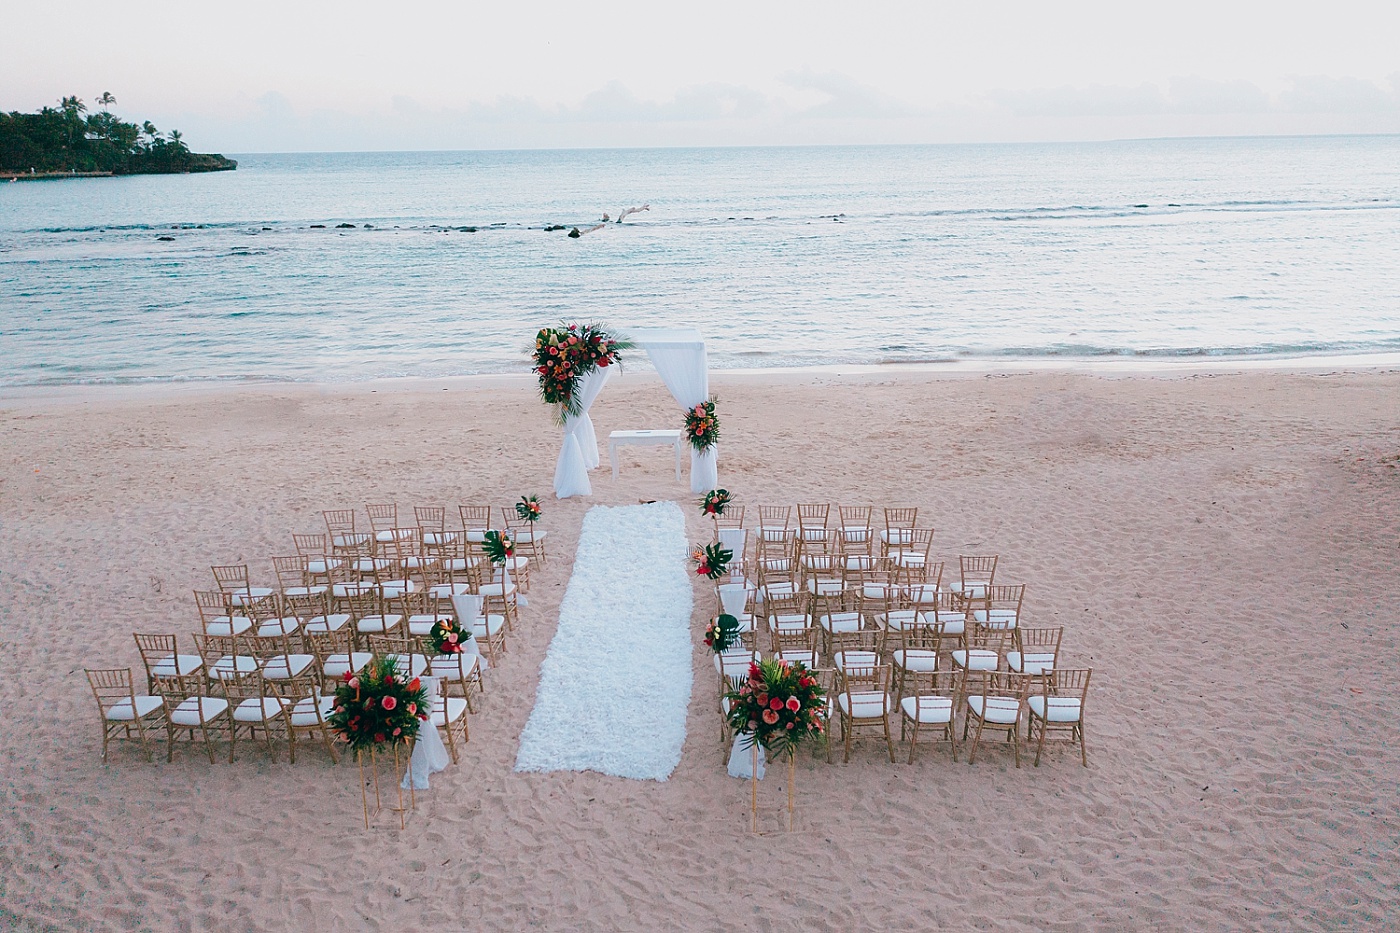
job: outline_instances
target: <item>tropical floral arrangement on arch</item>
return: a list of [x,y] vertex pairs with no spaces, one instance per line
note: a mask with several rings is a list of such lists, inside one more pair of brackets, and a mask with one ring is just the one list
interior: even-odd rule
[[576,391],[579,379],[596,368],[605,367],[620,361],[620,351],[633,348],[632,342],[616,337],[595,324],[570,324],[560,327],[543,328],[537,334],[533,354],[535,371],[538,377],[541,398],[548,404],[558,406],[557,415],[560,421],[580,413]]
[[393,658],[376,656],[358,672],[346,672],[335,692],[334,703],[328,722],[332,730],[355,751],[407,742],[417,736],[422,721],[428,719],[427,696],[418,677],[405,678],[398,671]]
[[446,655],[460,653],[464,650],[466,641],[474,636],[470,633],[464,632],[457,620],[449,616],[443,616],[438,618],[430,630],[428,637],[428,642],[433,652],[438,655]]
[[485,532],[482,544],[482,550],[493,564],[502,565],[509,559],[514,557],[514,542],[508,533],[493,529]]
[[720,614],[717,618],[711,621],[704,634],[704,641],[707,647],[715,654],[720,654],[727,650],[738,641],[739,627],[738,619],[734,616],[729,614]]
[[542,509],[537,496],[533,495],[522,496],[520,501],[515,504],[514,508],[517,515],[520,519],[532,523],[540,519],[542,515]]
[[745,737],[747,745],[759,744],[770,759],[792,758],[802,742],[815,738],[825,731],[822,714],[825,692],[814,675],[804,665],[775,659],[751,663],[748,679],[726,695],[730,703],[729,724],[735,732]]
[[719,421],[715,409],[716,401],[713,397],[687,411],[685,426],[685,435],[690,444],[698,451],[703,452],[716,444],[720,435]]
[[712,580],[718,579],[728,573],[728,566],[733,557],[733,551],[716,542],[703,546],[696,547],[691,556],[697,575],[704,576]]
[[700,508],[703,515],[717,517],[723,515],[732,498],[731,494],[726,489],[715,489],[706,493],[700,503]]

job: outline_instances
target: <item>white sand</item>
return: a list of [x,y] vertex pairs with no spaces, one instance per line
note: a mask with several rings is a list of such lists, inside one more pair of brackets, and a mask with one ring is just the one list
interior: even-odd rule
[[[936,554],[1000,552],[999,578],[1028,583],[1026,621],[1065,625],[1065,661],[1096,668],[1088,709],[1090,769],[1060,745],[1039,768],[1012,768],[1009,751],[993,746],[971,768],[930,743],[915,766],[887,763],[880,742],[862,742],[849,766],[803,755],[798,767],[799,834],[747,835],[747,785],[725,777],[710,664],[697,645],[712,596],[696,583],[694,686],[682,763],[665,784],[578,773],[520,774],[512,769],[587,507],[681,497],[667,450],[628,449],[621,482],[596,473],[594,498],[557,503],[547,496],[558,442],[547,413],[522,383],[37,393],[0,402],[0,920],[99,929],[759,929],[1387,927],[1400,917],[1396,605],[1400,596],[1400,375],[1370,372],[1334,375],[1265,373],[1119,378],[1051,373],[946,379],[925,374],[714,378],[724,420],[720,480],[746,503],[814,501],[913,504],[937,527]],[[209,565],[245,561],[270,580],[269,556],[291,551],[290,533],[321,528],[320,509],[376,502],[506,504],[527,491],[542,494],[553,559],[534,581],[510,654],[494,669],[462,763],[435,778],[408,830],[361,828],[355,768],[307,747],[294,767],[243,744],[234,766],[182,747],[171,766],[122,747],[105,768],[84,665],[139,665],[131,631],[194,631],[192,589],[210,584]],[[658,382],[633,378],[608,388],[594,410],[602,438],[610,429],[671,426],[678,416]],[[765,826],[777,829],[783,774],[764,785]],[[704,533],[697,512],[686,511],[693,538]]]

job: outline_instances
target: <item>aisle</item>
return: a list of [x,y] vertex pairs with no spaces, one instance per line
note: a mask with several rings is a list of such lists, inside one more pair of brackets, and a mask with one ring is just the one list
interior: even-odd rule
[[692,648],[688,629],[694,600],[686,566],[688,550],[683,513],[674,502],[632,506],[591,508],[585,516],[572,575],[560,609],[559,627],[541,667],[541,676],[534,709],[522,733],[516,771],[590,770],[626,778],[666,780],[680,760],[692,683]]

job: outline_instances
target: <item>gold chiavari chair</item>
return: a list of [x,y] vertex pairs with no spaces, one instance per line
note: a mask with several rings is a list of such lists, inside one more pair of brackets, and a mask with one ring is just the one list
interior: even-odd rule
[[1007,668],[1014,672],[1028,674],[1045,674],[1055,669],[1063,632],[1063,627],[1017,627],[1014,632],[1012,649],[1007,653]]
[[909,546],[913,540],[912,530],[916,527],[918,508],[887,508],[883,508],[885,527],[880,533],[880,552],[882,556],[891,556],[891,552],[897,551]]
[[397,505],[393,503],[385,504],[367,504],[365,507],[376,545],[392,540],[392,532],[399,526]]
[[480,550],[487,531],[493,530],[491,506],[477,503],[459,505],[459,513],[465,538],[468,546],[467,551],[468,555],[480,554]]
[[292,704],[263,679],[261,672],[256,670],[249,672],[229,670],[216,679],[230,705],[231,727],[229,731],[229,762],[234,762],[240,732],[246,733],[248,740],[256,743],[260,732],[268,754],[274,754],[274,740],[279,737],[287,739],[290,757],[294,760],[294,733],[288,728],[287,713]]
[[[930,571],[935,563],[930,560],[931,546],[935,530],[929,528],[908,529],[908,540],[899,547],[891,549],[887,555],[895,572],[897,579],[907,585],[915,583],[930,583]],[[943,564],[936,563],[940,583]]]
[[876,663],[873,655],[867,663],[852,663],[849,651],[843,663],[837,667],[839,690],[836,700],[836,706],[840,719],[845,750],[844,761],[849,762],[852,741],[858,731],[876,731],[884,735],[890,762],[895,760],[889,720],[891,704],[889,692],[890,666]]
[[341,558],[333,556],[328,536],[321,534],[292,534],[294,547],[298,555],[307,558],[307,570],[314,582],[330,584],[332,572],[343,562]]
[[172,698],[168,714],[169,722],[169,739],[167,749],[167,762],[172,761],[176,734],[185,733],[188,742],[193,743],[197,739],[203,742],[211,764],[215,762],[213,740],[215,736],[229,736],[233,727],[230,708],[225,696],[215,694],[223,691],[207,680],[200,684],[198,691],[177,700]]
[[963,742],[975,725],[968,763],[973,765],[983,731],[988,728],[1006,733],[1007,740],[1012,743],[1016,766],[1020,768],[1020,724],[1025,715],[1031,678],[1025,675],[995,670],[969,670],[963,672],[963,682],[960,692],[963,698],[964,714]]
[[838,528],[837,543],[839,552],[844,555],[871,554],[873,540],[872,521],[873,508],[869,506],[838,506]]
[[373,534],[356,528],[356,512],[352,509],[335,509],[322,512],[327,531],[330,553],[334,556],[363,556],[373,553]]
[[205,591],[195,590],[194,594],[203,632],[212,635],[242,634],[252,628],[253,622],[247,615],[237,613],[231,614],[224,593],[220,591]]
[[329,584],[315,581],[309,567],[311,558],[301,555],[290,555],[271,558],[279,585],[279,594],[284,613],[303,619],[326,615],[329,610]]
[[148,761],[154,760],[148,742],[148,730],[166,729],[169,742],[166,699],[162,695],[136,694],[131,669],[84,669],[99,708],[103,729],[102,761],[108,761],[108,748],[111,739],[133,739],[133,730]]
[[1077,740],[1080,748],[1082,766],[1087,767],[1087,749],[1084,736],[1084,718],[1088,688],[1093,669],[1055,669],[1036,678],[1038,689],[1034,687],[1027,700],[1028,724],[1027,742],[1036,742],[1037,751],[1034,764],[1038,766],[1047,733],[1053,731],[1068,731],[1071,745]]
[[527,559],[534,559],[543,564],[546,558],[545,547],[548,531],[539,527],[539,522],[522,519],[513,507],[500,507],[503,526],[507,531],[514,542],[516,553]]
[[990,584],[985,587],[982,597],[971,602],[971,619],[996,628],[1015,630],[1019,625],[1025,589],[1025,584]]
[[828,548],[829,531],[827,526],[830,509],[829,503],[799,504],[797,506],[797,545],[799,557],[809,554],[825,554]]
[[276,612],[275,597],[273,587],[251,586],[248,566],[244,564],[238,565],[216,565],[211,567],[218,589],[223,592],[231,613],[235,610],[242,610],[255,620]]
[[203,677],[203,659],[200,655],[180,654],[176,634],[144,634],[136,633],[134,638],[147,675],[147,693],[153,695],[184,696],[191,692],[197,692],[199,682]]
[[959,594],[973,607],[985,599],[987,588],[993,583],[998,559],[998,555],[960,555],[959,560],[960,569],[959,586]]
[[356,673],[372,660],[372,654],[367,651],[354,651],[352,632],[348,629],[337,631],[314,631],[304,633],[306,649],[316,658],[316,668],[319,672],[319,680],[323,691],[332,691],[347,673]]
[[766,626],[773,652],[780,652],[786,647],[796,648],[811,647],[814,642],[811,616],[808,611],[808,602],[803,594],[795,593],[790,595],[772,596],[765,599],[763,605]]
[[955,731],[956,705],[958,698],[958,681],[956,672],[933,670],[910,672],[908,684],[912,695],[897,697],[901,718],[901,742],[908,735],[910,743],[908,763],[914,764],[920,729],[931,727],[939,729],[949,744],[955,762],[959,758]]

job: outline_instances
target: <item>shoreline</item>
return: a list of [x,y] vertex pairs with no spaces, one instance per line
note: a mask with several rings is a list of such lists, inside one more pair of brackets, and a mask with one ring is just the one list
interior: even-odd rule
[[[1005,360],[977,359],[916,363],[859,364],[710,369],[710,381],[789,385],[836,382],[867,383],[891,379],[917,382],[1040,374],[1088,375],[1108,379],[1170,379],[1264,372],[1285,375],[1319,375],[1400,371],[1400,352],[1344,355],[1172,359],[1019,358]],[[424,377],[402,376],[343,382],[244,379],[169,381],[116,384],[80,384],[0,387],[0,410],[36,408],[102,402],[176,400],[235,394],[361,395],[382,392],[509,388],[534,388],[534,374],[523,372]],[[613,382],[623,385],[659,380],[649,364],[641,371],[623,369]]]

